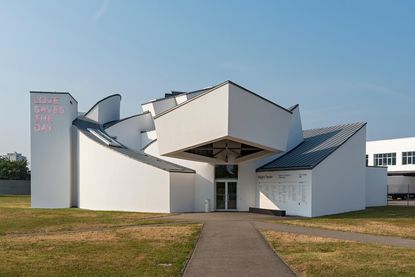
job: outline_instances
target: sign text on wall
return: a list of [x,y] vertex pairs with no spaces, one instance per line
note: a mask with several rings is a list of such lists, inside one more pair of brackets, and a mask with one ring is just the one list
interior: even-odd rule
[[65,110],[64,111],[64,106],[60,105],[59,101],[59,97],[55,96],[47,97],[49,96],[33,96],[33,101],[34,125],[33,127],[35,132],[51,132],[52,128],[53,121],[55,116],[59,115],[64,114]]

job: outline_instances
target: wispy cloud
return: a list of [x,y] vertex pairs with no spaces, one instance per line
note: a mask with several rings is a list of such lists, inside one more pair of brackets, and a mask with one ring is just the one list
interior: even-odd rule
[[108,8],[110,0],[103,0],[101,3],[101,5],[99,7],[95,12],[92,18],[93,21],[99,21],[101,18],[106,12]]

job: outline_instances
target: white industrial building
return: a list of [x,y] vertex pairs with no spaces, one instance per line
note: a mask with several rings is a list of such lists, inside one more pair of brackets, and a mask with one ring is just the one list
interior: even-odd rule
[[370,166],[382,166],[387,167],[389,191],[390,194],[397,194],[401,195],[409,193],[412,195],[415,194],[415,137],[410,137],[406,138],[401,138],[381,140],[372,141],[368,141],[366,145],[366,163]]
[[163,98],[150,101],[141,105],[142,112],[127,118],[120,118],[121,95],[116,94],[105,98],[97,103],[86,113],[78,113],[77,102],[69,93],[31,91],[32,208],[58,208],[77,207],[86,209],[152,212],[201,212],[207,209],[211,211],[247,211],[251,208],[274,210],[285,210],[287,214],[311,217],[363,209],[368,206],[386,205],[386,169],[382,167],[366,167],[364,158],[366,138],[366,123],[355,123],[303,131],[299,105],[284,108],[230,81],[197,91],[167,93]]

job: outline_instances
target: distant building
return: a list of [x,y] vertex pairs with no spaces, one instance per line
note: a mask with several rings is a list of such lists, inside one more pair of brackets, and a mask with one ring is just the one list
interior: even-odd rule
[[382,166],[387,167],[388,175],[389,194],[415,194],[415,137],[409,137],[407,138],[401,138],[372,141],[368,141],[366,145],[366,162],[368,166]]
[[5,155],[3,157],[11,161],[16,161],[27,160],[27,158],[20,153],[14,152],[12,153],[8,153]]

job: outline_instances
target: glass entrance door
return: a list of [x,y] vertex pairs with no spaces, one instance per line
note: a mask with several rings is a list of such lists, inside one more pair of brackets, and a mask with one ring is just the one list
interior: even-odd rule
[[216,210],[233,210],[237,209],[237,182],[235,181],[216,181]]

